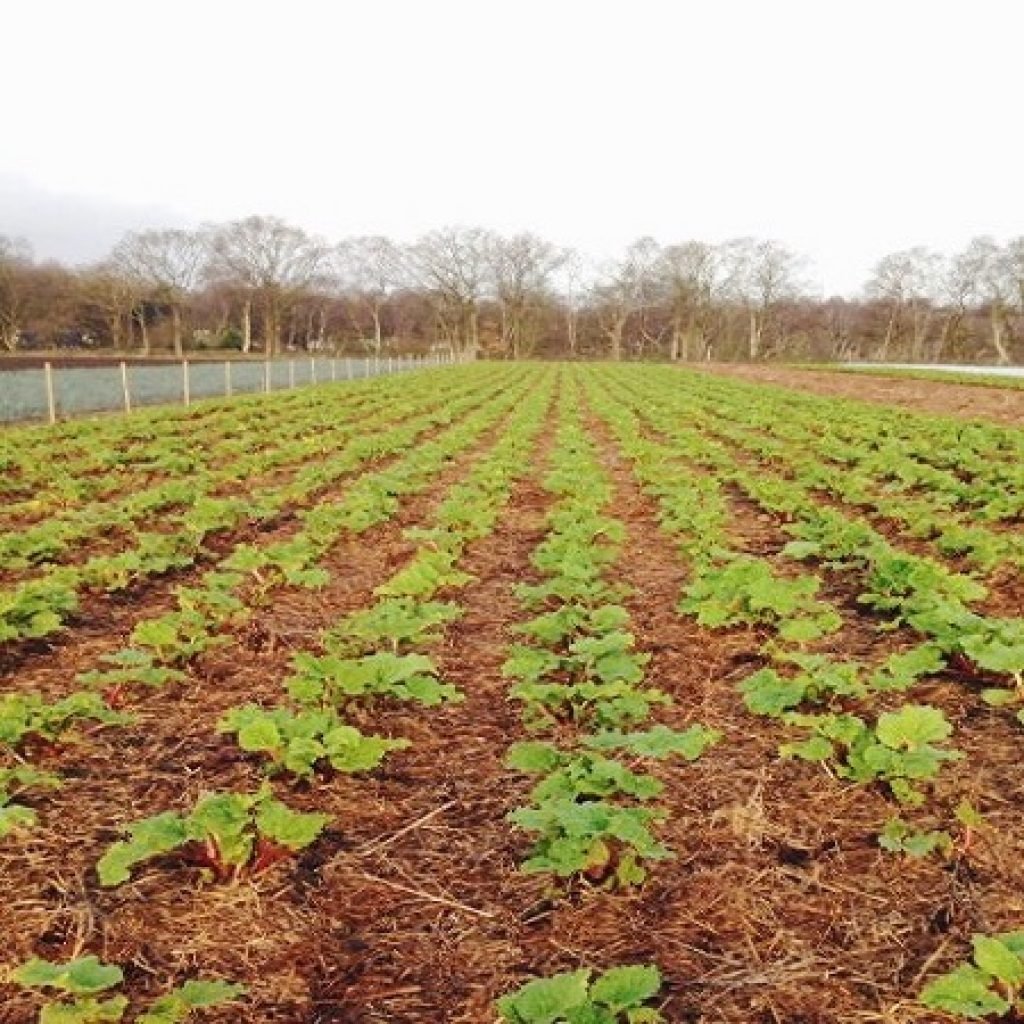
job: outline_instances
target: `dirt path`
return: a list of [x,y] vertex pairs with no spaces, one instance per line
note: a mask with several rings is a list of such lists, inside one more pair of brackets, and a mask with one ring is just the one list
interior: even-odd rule
[[736,364],[714,364],[686,368],[828,396],[863,400],[889,406],[900,405],[925,413],[943,415],[972,420],[985,420],[1024,428],[1024,390],[909,379],[886,378],[870,375],[858,376],[851,373],[795,369],[786,367]]

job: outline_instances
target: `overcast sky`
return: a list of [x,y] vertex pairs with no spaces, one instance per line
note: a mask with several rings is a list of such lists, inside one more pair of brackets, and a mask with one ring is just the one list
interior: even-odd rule
[[753,235],[780,239],[814,259],[811,278],[827,292],[855,291],[879,255],[918,243],[952,251],[976,234],[1024,234],[1021,56],[1024,5],[1016,0],[620,0],[174,0],[37,0],[3,4],[5,97],[0,153],[0,233],[27,236],[39,254],[77,261],[98,258],[126,228],[196,223],[262,213],[275,213],[330,238],[380,232],[404,241],[441,224],[478,224],[504,231],[529,229],[601,257],[648,233],[662,242]]

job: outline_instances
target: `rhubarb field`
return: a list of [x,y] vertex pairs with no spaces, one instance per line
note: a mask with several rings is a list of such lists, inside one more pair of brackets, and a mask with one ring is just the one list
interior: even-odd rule
[[0,434],[0,1024],[251,1022],[255,1024],[635,1024],[1016,1021],[1024,1011],[1024,428],[980,420],[953,419],[663,366],[477,364]]

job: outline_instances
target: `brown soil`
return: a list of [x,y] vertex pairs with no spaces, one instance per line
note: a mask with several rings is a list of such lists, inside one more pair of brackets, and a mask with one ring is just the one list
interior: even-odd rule
[[736,364],[712,364],[708,366],[687,367],[717,374],[828,396],[863,400],[885,405],[900,405],[926,413],[943,415],[972,420],[987,420],[1020,427],[1024,424],[1024,390],[1007,389],[924,380],[885,378],[870,375],[858,376],[850,373],[800,369],[775,366]]

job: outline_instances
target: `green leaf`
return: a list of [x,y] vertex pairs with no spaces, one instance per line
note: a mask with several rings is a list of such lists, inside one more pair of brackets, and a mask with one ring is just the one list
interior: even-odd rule
[[23,806],[10,805],[0,806],[0,839],[19,831],[30,828],[36,824],[38,816],[34,810]]
[[779,752],[781,757],[792,757],[815,762],[828,760],[834,754],[834,746],[828,739],[822,736],[813,736],[803,741],[779,745]]
[[117,996],[112,998],[100,1000],[93,998],[80,999],[71,1004],[59,1003],[51,1003],[40,1009],[39,1024],[114,1024],[121,1021],[129,1003],[126,996]]
[[272,841],[293,851],[300,850],[311,844],[319,835],[329,820],[329,815],[324,814],[304,813],[294,811],[278,800],[268,799],[259,806],[256,818],[256,823],[259,833]]
[[123,982],[123,972],[117,965],[103,965],[95,955],[88,955],[63,964],[51,962],[36,958],[29,961],[16,970],[12,976],[14,981],[23,987],[36,988],[53,988],[71,995],[94,995],[116,986]]
[[979,1018],[1008,1012],[1011,1007],[1010,1003],[990,988],[991,980],[988,974],[972,966],[965,964],[929,983],[921,992],[920,1001],[926,1007],[966,1018]]
[[614,1014],[637,1007],[657,994],[661,986],[661,975],[656,966],[635,965],[612,968],[604,973],[594,981],[591,987],[590,997],[594,1002],[608,1007]]
[[1024,963],[1019,956],[998,939],[976,933],[972,938],[975,963],[979,968],[1010,987],[1017,988],[1024,980]]
[[906,705],[898,711],[880,714],[876,727],[876,733],[881,742],[893,749],[915,750],[926,745],[947,739],[952,734],[952,728],[941,710],[927,705]]
[[217,1006],[235,1000],[246,992],[245,986],[219,981],[192,980],[155,1001],[148,1011],[138,1018],[136,1024],[179,1024],[191,1014],[192,1010]]
[[137,864],[175,849],[189,840],[190,836],[186,822],[174,812],[165,812],[154,817],[140,821],[129,827],[130,840],[113,843],[97,862],[97,874],[101,885],[105,887],[116,886],[128,880],[132,868]]
[[740,691],[743,695],[747,709],[756,714],[777,717],[787,710],[798,706],[803,700],[807,691],[806,682],[801,678],[787,680],[771,669],[765,668],[751,675],[740,684]]
[[586,1005],[590,970],[584,969],[578,971],[556,975],[550,978],[538,979],[528,983],[516,992],[498,1000],[498,1008],[503,1020],[512,1024],[554,1024],[565,1019],[569,1011]]
[[554,771],[562,762],[562,755],[558,749],[551,744],[540,742],[519,742],[510,747],[505,758],[505,766],[527,774],[544,774]]
[[664,759],[675,755],[690,761],[696,760],[709,748],[721,740],[722,733],[695,723],[684,731],[677,731],[663,725],[658,725],[645,732],[624,733],[617,731],[605,731],[584,739],[585,744],[594,749],[621,749],[641,757]]

